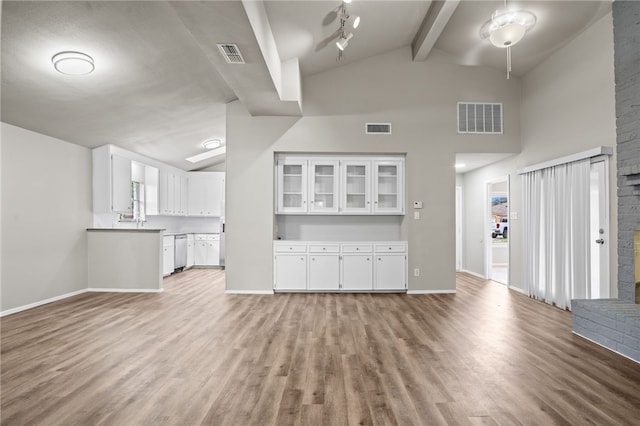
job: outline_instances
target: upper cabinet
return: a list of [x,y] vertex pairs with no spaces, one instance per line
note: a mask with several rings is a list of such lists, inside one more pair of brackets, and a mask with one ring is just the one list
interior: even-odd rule
[[111,159],[111,208],[113,212],[129,213],[133,211],[132,196],[132,163],[130,159],[118,155],[112,154]]
[[308,211],[307,202],[307,171],[308,161],[305,159],[289,159],[283,158],[277,162],[277,191],[278,195],[277,206],[277,212],[282,213],[305,213]]
[[399,160],[373,160],[374,170],[374,198],[373,213],[400,214],[404,213],[403,192],[404,181],[403,176],[403,162]]
[[341,162],[341,199],[342,213],[349,214],[367,214],[371,213],[371,161],[353,160],[345,160]]
[[288,155],[282,154],[276,158],[276,214],[283,214],[384,215],[404,215],[404,157],[396,156],[355,156]]
[[120,218],[128,220],[144,220],[148,215],[220,217],[223,213],[225,172],[186,172],[112,145],[105,145],[92,150],[93,180],[93,206],[95,223],[110,226],[113,221],[113,213],[118,213]]
[[222,213],[222,206],[224,199],[224,186],[225,172],[192,172],[187,174],[188,179],[187,188],[188,197],[187,212],[187,216],[220,217]]
[[338,213],[338,160],[309,160],[311,182],[310,180],[310,188],[309,213]]

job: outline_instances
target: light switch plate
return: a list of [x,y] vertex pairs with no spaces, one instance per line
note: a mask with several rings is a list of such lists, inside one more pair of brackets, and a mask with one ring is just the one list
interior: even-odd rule
[[516,212],[511,212],[510,215],[510,219],[513,220],[517,220],[518,218],[518,213]]
[[420,218],[420,212],[416,211],[415,213],[414,211],[414,218],[415,220],[419,220]]

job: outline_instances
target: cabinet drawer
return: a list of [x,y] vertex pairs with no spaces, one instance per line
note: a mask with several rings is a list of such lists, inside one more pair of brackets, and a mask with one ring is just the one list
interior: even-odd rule
[[198,241],[205,241],[207,238],[207,234],[195,234],[195,240]]
[[337,244],[332,244],[328,245],[310,245],[309,248],[309,252],[312,253],[339,253],[339,245]]
[[207,235],[206,236],[206,240],[209,241],[218,241],[220,238],[219,234],[209,234]]
[[163,239],[163,246],[165,247],[169,247],[174,245],[174,236],[164,236]]
[[275,246],[275,251],[279,253],[286,253],[284,252],[293,253],[305,253],[308,247],[304,244],[284,244],[280,245],[280,244]]
[[372,245],[370,244],[346,244],[342,245],[342,252],[345,253],[371,253],[372,251]]
[[375,247],[375,252],[378,253],[402,253],[406,252],[406,246],[403,244],[376,244]]

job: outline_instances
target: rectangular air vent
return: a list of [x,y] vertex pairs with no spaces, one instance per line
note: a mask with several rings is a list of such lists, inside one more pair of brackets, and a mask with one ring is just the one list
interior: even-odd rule
[[458,114],[458,134],[503,134],[503,124],[502,103],[484,103],[458,102],[457,106]]
[[245,64],[245,61],[236,44],[217,44],[217,45],[221,52],[224,57],[229,64]]
[[391,123],[366,123],[365,130],[366,134],[391,134]]

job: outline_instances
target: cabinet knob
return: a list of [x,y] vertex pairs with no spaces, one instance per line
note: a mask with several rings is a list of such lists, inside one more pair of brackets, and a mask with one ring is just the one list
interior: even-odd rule
[[356,251],[359,251],[359,248],[356,248]]
[[381,258],[378,258],[379,261],[381,261]]
[[302,256],[301,258],[302,262],[304,259]]
[[365,259],[368,261],[371,259],[369,258]]
[[315,261],[315,258],[310,259],[313,261]]

